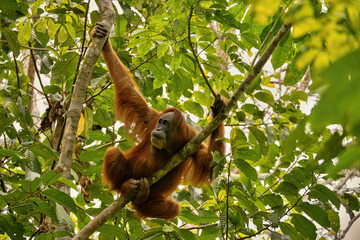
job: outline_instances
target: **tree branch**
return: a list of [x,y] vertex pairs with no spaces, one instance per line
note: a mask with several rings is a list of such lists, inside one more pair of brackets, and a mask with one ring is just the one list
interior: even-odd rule
[[[59,161],[55,169],[58,174],[60,171],[67,180],[71,178],[70,168],[71,169],[72,158],[75,142],[77,129],[79,122],[81,111],[85,98],[88,85],[93,69],[100,54],[100,52],[107,38],[95,38],[92,42],[84,57],[84,61],[78,75],[78,78],[75,85],[67,116],[63,140]],[[99,5],[102,22],[108,30],[113,26],[115,15],[111,0],[100,0]],[[70,190],[69,187],[62,183],[57,183],[57,188],[65,193],[69,194]],[[56,228],[60,230],[66,230],[63,225],[58,225]]]
[[354,218],[350,220],[347,227],[345,227],[347,228],[343,230],[337,239],[343,239],[347,233],[350,229],[351,227],[358,218],[360,218],[360,213],[358,214],[357,214]]
[[192,5],[190,8],[188,20],[188,40],[190,47],[191,51],[193,54],[196,62],[205,81],[213,95],[214,98],[216,95],[215,91],[214,91],[209,82],[206,75],[205,74],[203,69],[202,68],[197,55],[193,46],[191,39],[191,20],[193,13],[194,8]]
[[[30,48],[30,52],[32,60],[34,65],[35,71],[39,81],[41,87],[43,92],[44,92],[44,95],[49,106],[50,108],[51,104],[50,100],[47,95],[48,94],[45,94],[44,88],[41,78],[40,73],[38,69],[36,64],[36,60],[33,52],[33,49]],[[29,42],[29,47],[31,47],[31,45]]]
[[[265,64],[266,63],[277,46],[287,33],[292,26],[289,24],[284,24],[268,46],[264,53],[254,67],[253,70],[254,75],[248,74],[242,83],[231,98],[227,106],[196,136],[192,140],[186,144],[182,150],[175,154],[165,166],[148,179],[150,185],[154,184],[174,168],[184,161],[189,156],[193,154],[197,151],[199,146],[226,118],[231,110],[235,105],[247,88],[253,81],[260,72]],[[108,220],[115,216],[116,213],[135,197],[128,194],[126,198],[124,194],[122,195],[105,209],[82,229],[73,239],[75,240],[86,239]]]

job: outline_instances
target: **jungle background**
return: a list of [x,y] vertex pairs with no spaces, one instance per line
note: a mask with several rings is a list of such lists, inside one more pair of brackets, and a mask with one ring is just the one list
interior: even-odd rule
[[[350,232],[360,234],[359,230],[353,225],[359,217],[360,119],[360,0],[304,0],[300,1],[280,0],[168,0],[126,0],[113,2],[115,11],[115,23],[110,34],[110,39],[116,53],[133,74],[141,92],[151,106],[159,111],[170,106],[175,106],[187,114],[189,122],[199,130],[210,122],[209,110],[214,99],[206,81],[221,95],[230,98],[248,74],[254,74],[254,67],[284,23],[290,25],[291,29],[277,46],[264,67],[247,88],[225,121],[227,150],[226,156],[214,153],[213,166],[215,182],[209,187],[182,185],[172,197],[182,204],[181,214],[171,222],[158,219],[138,220],[128,206],[122,209],[91,236],[102,239],[351,239]],[[81,114],[76,133],[76,142],[69,147],[73,150],[69,175],[56,169],[64,145],[64,133],[75,84],[91,39],[88,34],[100,18],[96,0],[0,0],[0,239],[64,239],[73,236],[118,197],[101,185],[101,171],[104,152],[110,146],[118,146],[126,152],[135,142],[126,136],[121,123],[114,120],[114,89],[101,56],[97,61],[86,89],[86,97],[77,110]]]

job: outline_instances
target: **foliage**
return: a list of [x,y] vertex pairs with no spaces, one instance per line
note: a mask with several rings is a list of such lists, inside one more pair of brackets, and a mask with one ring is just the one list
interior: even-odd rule
[[[225,157],[215,153],[213,162],[215,182],[209,187],[185,186],[172,197],[181,202],[182,210],[178,218],[168,222],[157,219],[138,220],[129,208],[121,210],[114,219],[99,229],[97,235],[101,239],[233,239],[247,238],[251,236],[269,236],[273,239],[321,239],[322,235],[333,239],[341,234],[339,216],[340,206],[344,206],[352,220],[360,207],[358,188],[334,187],[349,169],[360,168],[360,115],[358,109],[360,98],[360,51],[359,47],[360,21],[360,1],[320,1],[314,0],[292,1],[251,1],[223,0],[207,1],[185,0],[128,0],[114,2],[118,9],[117,19],[110,39],[118,55],[133,73],[143,95],[152,107],[159,110],[169,106],[176,106],[193,118],[193,125],[200,127],[209,122],[208,110],[213,100],[189,44],[188,30],[200,64],[214,89],[229,98],[241,83],[247,73],[251,74],[254,58],[261,54],[285,21],[293,25],[293,29],[278,46],[266,67],[249,87],[226,121],[228,151]],[[116,124],[113,107],[114,91],[103,60],[99,59],[88,88],[81,119],[72,167],[72,179],[68,180],[53,171],[58,159],[64,121],[79,67],[89,42],[89,32],[99,19],[99,13],[80,0],[0,0],[0,77],[0,186],[0,236],[15,239],[50,239],[71,234],[81,228],[113,201],[114,195],[101,186],[102,157],[108,145],[117,145],[124,151],[133,145],[124,133],[121,124]],[[46,98],[46,110],[42,116],[31,114],[30,102],[36,100],[29,90],[32,77],[27,72],[26,62],[35,58],[39,97]],[[66,223],[74,232],[56,232],[52,225],[61,222]],[[55,188],[58,180],[72,188],[71,197]],[[308,90],[309,79],[308,66],[311,71],[312,84]],[[189,10],[194,7],[193,17],[189,23]],[[305,113],[320,99],[309,115]]]

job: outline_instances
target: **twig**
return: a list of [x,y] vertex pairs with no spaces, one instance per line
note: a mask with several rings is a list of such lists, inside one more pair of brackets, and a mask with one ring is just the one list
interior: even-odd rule
[[135,25],[127,32],[125,33],[123,37],[124,37],[129,34],[136,29],[139,24],[140,24],[141,20],[141,18],[139,18],[139,19]]
[[84,48],[86,37],[87,20],[88,12],[89,12],[90,0],[89,0],[87,6],[85,17],[84,27],[83,32],[83,37],[81,46],[81,50],[79,59],[77,67],[75,73],[75,78],[74,76],[72,91],[70,92],[73,92],[75,83],[77,79],[78,74],[81,62],[83,58],[84,52]]
[[265,44],[270,37],[273,33],[273,31],[278,22],[282,15],[284,11],[285,10],[286,10],[292,1],[290,1],[286,7],[284,9],[279,15],[275,21],[272,27],[262,43],[258,51],[254,57],[254,58],[251,64],[251,67],[253,67],[258,56],[265,45]]
[[202,229],[209,226],[216,226],[219,224],[217,223],[210,223],[212,224],[207,224],[199,226],[186,228],[183,229],[190,230],[197,230]]
[[191,39],[191,20],[193,13],[194,8],[195,7],[191,6],[189,11],[188,24],[188,40],[190,47],[191,51],[193,54],[196,62],[205,81],[213,95],[215,98],[216,94],[215,92],[212,88],[202,68],[197,55],[193,46]]
[[45,93],[37,88],[36,89],[35,85],[30,82],[27,84],[29,85],[34,89],[40,93],[40,94],[45,95]]
[[109,87],[112,83],[111,81],[110,83],[109,83],[104,87],[96,94],[93,95],[88,98],[85,102],[87,105],[90,101],[91,102],[92,99],[99,95]]
[[148,59],[141,63],[137,66],[136,67],[129,70],[129,71],[133,71],[137,69],[144,64],[150,61],[150,59],[157,55],[157,53],[155,53],[148,58]]
[[50,50],[45,48],[41,48],[31,47],[23,45],[20,45],[20,47],[27,49],[39,51],[50,51]]
[[21,91],[20,84],[19,71],[16,57],[14,53],[13,54],[14,59],[16,74],[18,87],[19,93],[20,98],[21,96]]
[[[44,88],[41,78],[40,73],[37,67],[35,57],[32,49],[30,49],[30,53],[32,58],[32,60],[34,64],[35,71],[39,80],[42,91],[45,93]],[[45,94],[44,95],[49,106],[51,106],[51,103],[47,95]],[[31,45],[29,42],[29,46],[31,47]]]
[[348,225],[341,233],[338,238],[339,239],[343,239],[347,233],[350,229],[353,224],[354,224],[356,220],[360,218],[360,213],[358,213],[354,218],[349,221]]
[[345,177],[340,179],[340,182],[336,185],[335,189],[336,191],[340,191],[345,184],[346,184],[348,180],[354,176],[357,176],[358,171],[354,169],[351,170],[345,173]]
[[126,141],[126,139],[120,139],[120,140],[112,142],[110,142],[100,146],[93,150],[93,151],[97,151],[103,148],[107,147],[116,143],[118,143]]
[[240,240],[245,239],[247,239],[255,236],[263,232],[264,231],[269,229],[269,225],[268,227],[266,227],[251,235],[244,237],[240,238]]
[[232,158],[231,158],[228,164],[228,170],[227,183],[227,187],[226,204],[226,240],[228,239],[228,235],[229,221],[229,204],[230,188],[230,180],[231,168]]

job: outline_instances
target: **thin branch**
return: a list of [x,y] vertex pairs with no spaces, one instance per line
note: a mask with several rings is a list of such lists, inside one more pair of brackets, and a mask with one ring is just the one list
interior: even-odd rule
[[190,228],[185,228],[183,229],[190,230],[197,230],[202,229],[209,226],[216,226],[219,224],[217,223],[210,223],[212,224],[207,224],[199,226],[189,227]]
[[349,221],[348,225],[341,233],[338,238],[339,239],[343,239],[352,226],[355,222],[356,220],[360,218],[360,213],[358,213],[354,218]]
[[98,93],[93,95],[88,98],[85,102],[87,104],[93,99],[97,96],[99,95],[109,87],[112,83],[113,82],[109,82],[106,86],[101,89]]
[[191,20],[193,13],[194,8],[195,7],[191,6],[189,11],[188,24],[188,40],[190,47],[191,51],[193,54],[196,62],[205,81],[208,86],[214,97],[217,95],[211,86],[207,77],[204,72],[200,63],[197,55],[193,46],[191,39]]
[[20,47],[27,49],[39,51],[50,51],[50,50],[45,48],[41,48],[31,47],[23,45],[20,45]]
[[251,238],[252,237],[256,236],[264,231],[269,229],[269,225],[268,227],[266,227],[251,235],[244,237],[240,238],[240,240],[247,239]]
[[101,149],[112,145],[116,143],[120,143],[126,141],[126,139],[120,139],[120,140],[112,142],[110,142],[100,146],[93,150],[93,151],[97,151]]
[[35,85],[30,82],[27,84],[29,85],[38,92],[43,95],[45,95],[45,93],[37,88],[36,87]]
[[19,92],[19,96],[21,97],[21,93],[20,89],[21,91],[20,84],[19,72],[17,60],[15,54],[13,54],[15,66],[16,74],[18,88]]
[[[45,93],[44,88],[41,78],[40,73],[37,67],[35,57],[32,49],[30,49],[30,52],[31,56],[35,69],[35,71],[39,80],[42,91]],[[45,94],[44,95],[49,106],[51,106],[51,103],[47,95]],[[31,45],[29,42],[29,46],[31,47]]]
[[155,53],[148,58],[148,59],[141,63],[139,65],[134,68],[133,68],[128,71],[133,71],[137,69],[144,64],[150,61],[150,59],[152,59],[155,55],[156,57],[157,53]]
[[254,58],[251,64],[251,67],[254,66],[256,60],[261,51],[265,45],[267,41],[273,33],[273,31],[277,24],[283,13],[288,7],[292,1],[291,0],[285,8],[284,8],[275,21],[272,27],[262,43],[258,51],[254,57]]
[[77,79],[80,66],[81,62],[83,58],[84,52],[84,47],[86,38],[86,34],[87,22],[89,10],[90,2],[90,0],[89,0],[87,4],[87,8],[86,10],[84,26],[83,33],[83,37],[81,46],[81,50],[79,59],[75,74],[75,78],[74,76],[72,91],[70,92],[73,92],[75,83]]
[[[172,157],[166,165],[152,176],[148,178],[149,186],[157,182],[169,172],[198,150],[198,146],[225,120],[233,107],[236,106],[237,102],[248,87],[258,75],[269,58],[277,46],[291,28],[291,24],[284,24],[268,46],[259,60],[255,65],[253,69],[253,74],[248,74],[245,79],[230,99],[227,106],[219,112],[217,116],[201,131],[177,153]],[[86,239],[108,220],[115,216],[117,211],[126,206],[126,204],[132,200],[135,196],[130,194],[123,194],[91,221],[73,238],[75,240]]]
[[227,183],[227,187],[226,204],[226,240],[228,239],[229,220],[229,204],[230,188],[230,180],[231,168],[232,158],[231,158],[228,164],[228,170]]
[[127,32],[125,33],[123,37],[127,36],[129,34],[137,28],[141,21],[141,18],[139,18],[139,19],[135,25]]

